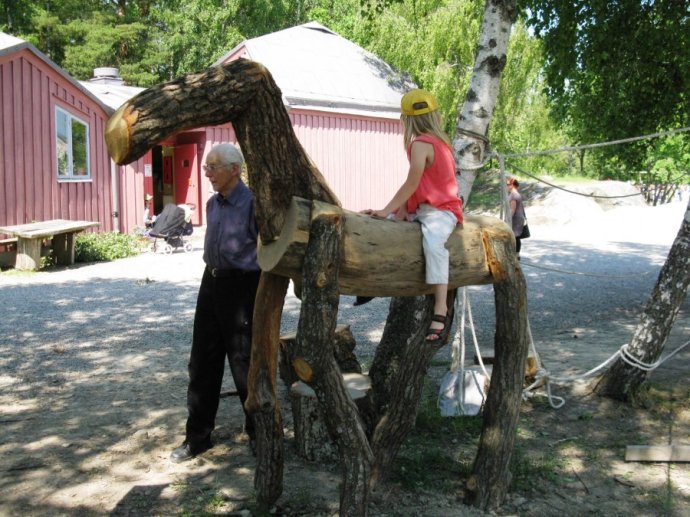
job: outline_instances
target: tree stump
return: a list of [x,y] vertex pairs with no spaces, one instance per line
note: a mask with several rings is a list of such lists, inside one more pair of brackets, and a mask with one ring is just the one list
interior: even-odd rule
[[[292,362],[295,358],[296,332],[291,332],[280,336],[280,359],[279,370],[281,378],[289,390],[294,427],[296,452],[299,456],[310,461],[331,461],[338,458],[337,446],[330,437],[314,391],[299,380],[297,374],[292,366]],[[338,325],[335,330],[334,349],[334,357],[343,376],[344,384],[353,399],[359,404],[359,400],[365,396],[370,386],[368,377],[361,375],[361,367],[354,353],[356,343],[348,325]]]
[[[310,461],[331,461],[338,458],[338,447],[329,434],[315,391],[306,384],[300,381],[295,381],[290,387],[291,405],[293,413],[293,419],[295,438],[295,446],[299,456]],[[352,400],[359,406],[359,402],[366,398],[371,387],[371,382],[368,376],[356,373],[343,373],[342,377],[344,387]]]

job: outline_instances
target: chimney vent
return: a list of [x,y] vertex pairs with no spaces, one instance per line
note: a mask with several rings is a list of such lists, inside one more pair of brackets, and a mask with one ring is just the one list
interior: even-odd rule
[[120,85],[124,84],[124,80],[119,76],[119,72],[118,68],[112,67],[100,67],[94,69],[93,73],[94,77],[89,81],[92,82],[102,84],[107,84]]

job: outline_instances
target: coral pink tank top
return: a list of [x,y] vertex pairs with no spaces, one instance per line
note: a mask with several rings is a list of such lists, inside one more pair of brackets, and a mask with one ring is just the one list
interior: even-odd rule
[[434,152],[434,162],[425,169],[419,184],[416,190],[407,202],[407,209],[410,214],[414,213],[420,204],[428,204],[442,210],[450,211],[455,215],[459,223],[463,223],[462,203],[458,196],[458,189],[455,174],[455,162],[452,151],[446,143],[434,136],[425,134],[416,137],[408,149],[408,160],[411,156],[411,145],[417,141],[433,144]]

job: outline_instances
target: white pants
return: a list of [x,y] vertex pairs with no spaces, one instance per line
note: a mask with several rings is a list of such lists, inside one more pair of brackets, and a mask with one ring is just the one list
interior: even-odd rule
[[425,275],[427,284],[447,284],[449,275],[449,251],[445,248],[445,243],[457,224],[457,218],[452,212],[438,209],[430,205],[423,204],[418,207],[413,220],[420,221],[423,238],[423,249],[425,257],[426,269]]

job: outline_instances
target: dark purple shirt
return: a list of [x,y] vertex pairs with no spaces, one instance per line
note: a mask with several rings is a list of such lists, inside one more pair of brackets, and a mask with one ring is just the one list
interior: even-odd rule
[[257,241],[258,229],[254,212],[254,204],[252,192],[241,180],[230,194],[227,199],[217,193],[208,200],[206,205],[207,223],[203,259],[209,268],[227,269],[231,268],[252,271],[256,271],[260,269],[257,262]]

